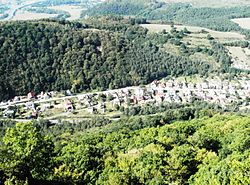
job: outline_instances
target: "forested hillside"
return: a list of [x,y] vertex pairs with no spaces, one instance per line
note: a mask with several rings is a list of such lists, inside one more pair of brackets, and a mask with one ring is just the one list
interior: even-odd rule
[[165,51],[161,50],[160,46],[169,40],[179,36],[180,35],[158,34],[147,34],[147,30],[135,24],[135,21],[112,18],[112,20],[104,19],[98,21],[90,20],[85,24],[74,22],[58,21],[11,22],[1,23],[0,32],[0,100],[12,98],[16,95],[22,95],[32,91],[36,92],[71,89],[74,92],[86,91],[96,89],[101,90],[144,84],[163,77],[196,74],[207,74],[211,69],[210,65],[201,61],[191,61],[185,57],[172,55]]
[[[229,184],[233,185],[242,184],[246,185],[250,183],[249,179],[250,165],[249,134],[250,118],[228,114],[224,115],[216,115],[210,118],[206,116],[186,121],[181,121],[182,118],[178,117],[179,121],[169,122],[169,114],[164,116],[134,117],[111,123],[107,126],[99,128],[86,130],[76,125],[75,130],[69,125],[59,125],[51,127],[43,123],[19,123],[10,127],[11,123],[1,122],[1,128],[7,129],[0,146],[1,153],[0,164],[0,180],[10,184],[27,184],[115,184],[119,185],[126,184],[193,184],[197,185],[204,184]],[[204,115],[215,114],[212,112],[208,112]],[[99,119],[99,126],[104,122]]]
[[171,4],[163,2],[157,1],[147,1],[143,2],[139,1],[133,1],[113,0],[105,3],[100,4],[84,12],[83,11],[83,16],[87,15],[91,16],[112,14],[113,15],[127,15],[146,18],[149,20],[159,20],[167,22],[172,22],[178,23],[199,26],[222,31],[239,31],[241,30],[240,26],[235,23],[231,21],[231,19],[241,17],[250,17],[250,8],[247,6],[227,7],[214,8],[206,7],[194,7],[189,4],[181,3]]

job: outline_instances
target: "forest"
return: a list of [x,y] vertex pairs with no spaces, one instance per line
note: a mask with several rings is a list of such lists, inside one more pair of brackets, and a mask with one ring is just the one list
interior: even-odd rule
[[[0,67],[0,100],[4,100],[12,98],[17,95],[24,95],[31,91],[38,93],[42,91],[57,91],[69,89],[74,93],[86,91],[111,89],[136,85],[148,84],[154,80],[165,77],[189,75],[196,74],[205,75],[214,70],[210,64],[198,59],[194,61],[184,56],[176,56],[167,51],[161,49],[162,45],[168,41],[172,41],[177,44],[180,44],[179,39],[186,34],[183,32],[178,32],[174,31],[173,34],[148,34],[148,30],[139,26],[138,23],[146,21],[143,19],[125,19],[113,16],[87,20],[83,23],[79,22],[58,21],[54,20],[47,20],[24,22],[5,22],[1,23],[0,32],[0,58],[1,62]],[[218,56],[223,67],[217,72],[228,72],[231,62],[230,58],[221,46],[215,43],[212,51],[207,49],[203,51]]]
[[249,132],[250,120],[248,116],[237,115],[230,113],[219,113],[210,109],[197,111],[194,117],[187,115],[187,111],[177,114],[175,118],[170,118],[168,111],[160,116],[129,117],[121,120],[107,123],[105,119],[95,121],[100,125],[95,128],[89,128],[84,124],[76,124],[74,128],[72,124],[64,124],[52,126],[45,122],[13,123],[6,121],[1,121],[1,132],[0,148],[1,152],[0,165],[0,182],[7,184],[119,184],[196,184],[229,184],[233,185],[244,184],[249,184],[250,166]]
[[241,31],[249,35],[249,31],[244,30],[237,24],[231,21],[231,19],[236,18],[242,18],[250,16],[250,10],[248,6],[225,7],[211,8],[213,7],[193,7],[192,5],[185,3],[177,3],[171,4],[163,2],[146,0],[148,1],[138,1],[132,0],[128,1],[122,0],[113,0],[105,3],[99,4],[95,7],[91,8],[84,12],[82,16],[89,15],[89,16],[108,15],[122,15],[145,18],[149,20],[155,20],[165,22],[174,22],[180,24],[191,25],[209,28],[214,30],[223,31]]

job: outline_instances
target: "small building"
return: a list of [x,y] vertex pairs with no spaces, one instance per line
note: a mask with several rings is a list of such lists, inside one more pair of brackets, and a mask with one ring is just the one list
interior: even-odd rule
[[15,102],[17,102],[21,100],[22,99],[18,96],[15,96],[13,100]]
[[65,112],[70,112],[74,110],[74,107],[72,101],[68,99],[66,99],[64,104],[64,108]]
[[29,100],[34,99],[36,98],[35,93],[32,91],[28,93],[27,96],[27,97]]
[[97,111],[98,110],[94,107],[88,107],[87,111],[92,114],[95,114]]

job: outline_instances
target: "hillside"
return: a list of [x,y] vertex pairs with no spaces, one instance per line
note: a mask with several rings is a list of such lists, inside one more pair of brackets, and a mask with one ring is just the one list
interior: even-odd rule
[[[209,71],[228,71],[231,62],[226,53],[224,53],[227,60],[216,61],[223,66],[219,69],[214,68],[209,62],[189,58],[171,53],[171,49],[168,51],[160,49],[166,42],[170,42],[180,46],[180,38],[185,37],[185,33],[177,31],[172,34],[147,34],[147,30],[137,25],[133,25],[127,20],[115,20],[103,19],[101,20],[90,20],[86,24],[65,22],[50,21],[1,23],[0,34],[0,58],[1,62],[0,73],[0,100],[12,98],[17,95],[24,95],[31,91],[38,93],[42,91],[50,91],[71,89],[71,91],[75,92],[110,89],[136,85],[148,84],[154,80],[169,76],[178,76],[196,74],[208,74]],[[214,47],[212,53],[216,60],[218,50],[224,49]],[[195,52],[196,48],[190,48],[190,52]],[[206,53],[210,52],[210,49],[203,48]]]
[[208,1],[192,0],[161,0],[161,1],[169,3],[189,3],[196,7],[226,7],[241,6],[246,5],[250,5],[250,2],[247,0],[212,0]]
[[[173,22],[181,24],[186,24],[195,26],[199,26],[221,31],[241,31],[240,26],[230,20],[234,18],[249,17],[250,15],[250,10],[247,3],[244,7],[239,2],[238,6],[228,7],[198,7],[188,3],[171,3],[164,1],[148,1],[144,2],[136,1],[120,1],[112,0],[98,5],[83,12],[83,16],[88,15],[90,16],[111,14],[116,15],[126,15],[138,17],[143,17],[149,20],[159,20],[167,22]],[[185,2],[184,0],[179,2]],[[229,1],[228,5],[229,3],[234,1]]]

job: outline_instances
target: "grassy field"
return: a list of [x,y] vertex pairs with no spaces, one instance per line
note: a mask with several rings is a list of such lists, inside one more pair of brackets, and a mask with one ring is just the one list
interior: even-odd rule
[[60,5],[58,6],[48,7],[51,9],[65,11],[69,13],[70,14],[70,18],[67,19],[69,20],[76,20],[80,18],[81,14],[81,12],[85,9],[79,6],[67,5]]
[[240,18],[236,19],[232,19],[232,21],[238,24],[240,25],[238,26],[240,26],[244,29],[250,29],[250,18]]
[[[210,48],[211,46],[207,37],[208,33],[218,41],[218,42],[223,43],[245,40],[245,37],[239,33],[233,32],[223,32],[215,31],[200,27],[187,26],[179,25],[175,25],[178,31],[182,30],[186,27],[192,33],[182,39],[182,42],[189,46],[187,47],[194,48],[198,46]],[[250,70],[250,50],[246,48],[236,47],[227,47],[229,53],[233,60],[233,64],[232,67],[240,69],[245,69]],[[196,53],[188,57],[192,60],[201,60],[207,62],[211,64],[216,68],[220,67],[214,58],[203,53]],[[144,24],[143,27],[148,29],[151,33],[164,31],[164,28],[168,33],[172,29],[170,25],[156,24]],[[182,55],[181,51],[179,47],[169,43],[165,44],[165,49],[170,53],[177,55]]]
[[229,51],[229,53],[232,57],[233,58],[233,62],[234,62],[232,66],[239,69],[246,69],[250,70],[250,50],[246,48],[245,49],[240,47],[227,47],[227,48]]
[[[245,40],[245,36],[239,33],[233,32],[221,32],[208,29],[200,27],[193,26],[175,25],[175,26],[179,31],[184,29],[185,28],[186,28],[193,33],[191,35],[194,37],[200,38],[204,38],[208,35],[206,34],[201,33],[202,31],[202,30],[207,32],[213,37],[221,41],[230,41],[241,40]],[[151,32],[160,32],[165,29],[168,33],[171,29],[171,25],[161,24],[145,24],[141,25],[145,28],[146,28]]]
[[189,47],[193,47],[200,46],[208,47],[209,48],[211,46],[208,40],[207,38],[206,40],[206,36],[202,37],[195,37],[195,35],[191,35],[190,37],[185,37],[183,38],[183,42],[187,44],[188,43],[189,43]]
[[17,11],[17,12],[13,18],[12,20],[32,20],[46,18],[50,18],[55,17],[58,15],[56,14],[52,14],[40,13],[36,13],[25,11],[19,10],[21,11]]

